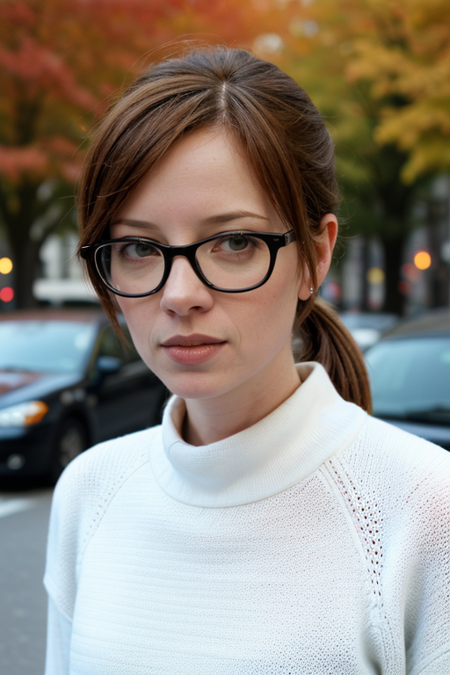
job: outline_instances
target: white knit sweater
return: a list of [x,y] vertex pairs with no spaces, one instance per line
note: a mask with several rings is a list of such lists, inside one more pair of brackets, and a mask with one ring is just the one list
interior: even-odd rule
[[450,455],[442,449],[370,417],[338,396],[322,367],[315,363],[298,366],[303,384],[285,403],[251,428],[210,446],[187,446],[178,433],[184,410],[183,400],[172,398],[161,426],[108,442],[83,454],[67,468],[56,489],[52,511],[45,582],[50,598],[47,675],[369,675],[450,675]]

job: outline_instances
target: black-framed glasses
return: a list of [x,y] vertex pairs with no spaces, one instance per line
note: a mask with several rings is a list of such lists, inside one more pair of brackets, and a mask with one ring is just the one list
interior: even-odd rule
[[88,263],[93,264],[106,287],[115,294],[125,297],[144,297],[156,293],[163,287],[169,276],[173,259],[177,256],[183,256],[187,258],[198,277],[210,288],[221,292],[232,293],[246,292],[262,286],[271,276],[279,249],[295,241],[296,236],[293,229],[285,233],[265,233],[246,231],[234,231],[222,233],[185,246],[172,246],[164,245],[147,238],[137,237],[127,237],[101,242],[81,248],[80,254]]

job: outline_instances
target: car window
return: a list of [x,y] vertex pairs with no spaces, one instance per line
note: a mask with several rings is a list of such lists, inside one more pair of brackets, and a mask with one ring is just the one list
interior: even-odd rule
[[128,343],[127,345],[123,345],[121,341],[114,331],[111,326],[107,325],[101,331],[99,340],[97,357],[106,356],[118,358],[127,363],[135,361],[140,358],[133,345],[127,328],[123,325],[122,328]]
[[394,326],[398,319],[397,315],[370,313],[340,313],[340,319],[350,331],[358,329],[375,329],[382,332],[383,331]]
[[366,354],[366,358],[372,390],[374,414],[383,417],[389,416],[410,419],[414,418],[437,422],[450,420],[450,338],[423,337],[400,340],[389,340],[379,343]]
[[0,322],[0,370],[24,370],[36,372],[75,372],[83,367],[94,340],[95,332],[95,325],[71,321],[43,320],[16,321],[15,320]]

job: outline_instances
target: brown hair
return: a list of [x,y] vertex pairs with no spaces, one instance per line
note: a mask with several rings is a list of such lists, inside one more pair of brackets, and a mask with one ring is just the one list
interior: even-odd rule
[[[132,190],[181,137],[192,131],[211,126],[224,126],[239,139],[257,178],[286,226],[296,230],[300,262],[308,268],[312,287],[317,288],[315,236],[319,233],[321,219],[325,214],[336,211],[339,204],[339,193],[335,176],[333,143],[320,114],[304,90],[292,79],[273,64],[259,59],[247,51],[222,47],[213,47],[192,51],[183,56],[157,63],[135,80],[99,126],[89,150],[83,171],[79,193],[80,246],[96,243],[105,236],[112,218]],[[299,301],[294,329],[298,358],[318,361],[323,363],[340,395],[370,411],[371,406],[370,389],[362,355],[348,332],[336,315],[324,301],[314,295],[307,302]],[[117,328],[117,303],[101,281],[94,267],[89,265],[88,272],[105,310]]]

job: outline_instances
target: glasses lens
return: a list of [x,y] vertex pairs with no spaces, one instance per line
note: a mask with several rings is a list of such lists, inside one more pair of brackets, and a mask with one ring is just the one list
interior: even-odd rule
[[262,239],[246,234],[237,233],[219,237],[203,244],[198,248],[196,254],[197,262],[205,278],[216,287],[226,290],[243,290],[259,284],[264,279],[268,272],[271,258],[269,247]]
[[100,274],[110,287],[122,293],[133,295],[138,295],[153,291],[162,280],[164,272],[164,258],[160,250],[148,242],[129,242],[124,241],[111,244],[103,244],[97,251],[96,261]]

